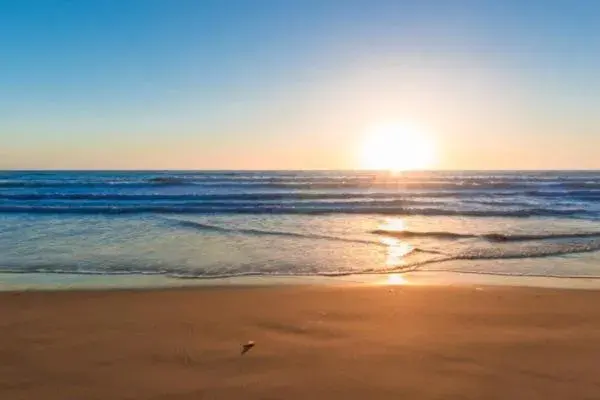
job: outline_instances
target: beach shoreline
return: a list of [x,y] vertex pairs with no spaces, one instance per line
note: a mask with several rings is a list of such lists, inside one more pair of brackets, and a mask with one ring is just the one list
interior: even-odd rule
[[151,290],[184,288],[270,286],[382,286],[494,286],[571,289],[600,290],[600,277],[556,277],[508,275],[437,271],[418,271],[416,272],[369,274],[351,274],[339,276],[297,276],[291,275],[269,276],[246,276],[215,278],[180,278],[161,275],[141,275],[137,274],[123,275],[74,274],[66,273],[0,273],[0,292],[39,291],[84,290],[96,291],[117,289],[124,290],[144,289]]
[[[0,396],[4,398],[35,399],[85,398],[90,399],[302,399],[310,397],[334,399],[389,398],[437,399],[441,398],[490,399],[520,398],[535,399],[593,398],[600,388],[596,365],[600,346],[600,311],[596,306],[600,298],[600,291],[498,286],[370,285],[276,285],[134,290],[89,290],[12,292],[0,293]],[[252,340],[256,344],[246,355],[240,355],[242,346]]]

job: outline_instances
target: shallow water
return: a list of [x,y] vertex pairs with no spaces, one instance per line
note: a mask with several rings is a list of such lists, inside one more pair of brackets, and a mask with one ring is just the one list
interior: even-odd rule
[[119,275],[130,274],[163,275],[178,278],[214,278],[228,276],[332,276],[414,271],[446,271],[519,276],[600,277],[600,172],[504,172],[500,173],[444,172],[389,174],[346,172],[0,172],[0,273],[57,273]]

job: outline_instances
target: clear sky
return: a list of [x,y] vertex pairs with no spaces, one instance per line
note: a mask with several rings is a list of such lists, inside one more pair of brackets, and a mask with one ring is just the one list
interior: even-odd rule
[[262,0],[0,0],[0,169],[106,169],[320,169],[361,168],[360,156],[362,144],[379,124],[409,123],[419,127],[435,145],[437,158],[429,167],[447,169],[521,169],[600,168],[600,2],[581,0],[494,1]]

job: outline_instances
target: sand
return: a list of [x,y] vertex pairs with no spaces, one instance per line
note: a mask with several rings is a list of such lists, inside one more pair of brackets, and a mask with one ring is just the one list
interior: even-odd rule
[[[227,288],[127,291],[0,293],[0,399],[366,399],[600,399],[600,292],[586,291],[498,287],[349,287],[300,287]],[[251,339],[256,345],[242,356],[240,350]]]

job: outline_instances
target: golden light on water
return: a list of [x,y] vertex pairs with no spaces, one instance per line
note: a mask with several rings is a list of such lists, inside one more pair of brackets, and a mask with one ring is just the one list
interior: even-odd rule
[[387,246],[386,267],[392,267],[401,266],[405,264],[404,257],[412,252],[414,249],[409,243],[393,238],[385,237],[381,239],[382,243]]
[[378,226],[378,230],[390,231],[395,232],[401,232],[405,230],[406,226],[404,220],[400,218],[394,217],[390,217],[392,218],[386,218],[383,223],[382,223]]
[[[386,258],[385,263],[387,268],[401,267],[406,265],[406,256],[414,251],[414,247],[407,242],[397,238],[386,236],[380,238],[381,243],[386,246]],[[386,218],[377,228],[382,231],[399,232],[405,230],[405,223],[402,218]],[[404,276],[396,273],[393,273],[388,275],[386,280],[382,283],[388,285],[403,285],[408,283]]]
[[[380,241],[386,248],[386,260],[385,262],[387,267],[396,267],[405,265],[405,257],[414,251],[414,247],[410,243],[394,237],[388,236],[381,236]],[[402,232],[405,228],[405,224],[403,219],[394,217],[386,218],[378,227],[378,231],[393,232]]]
[[390,124],[371,128],[366,133],[366,139],[362,147],[362,165],[365,169],[399,171],[414,170],[431,168],[434,164],[435,160],[435,147],[431,137],[419,128],[408,125],[396,124]]

